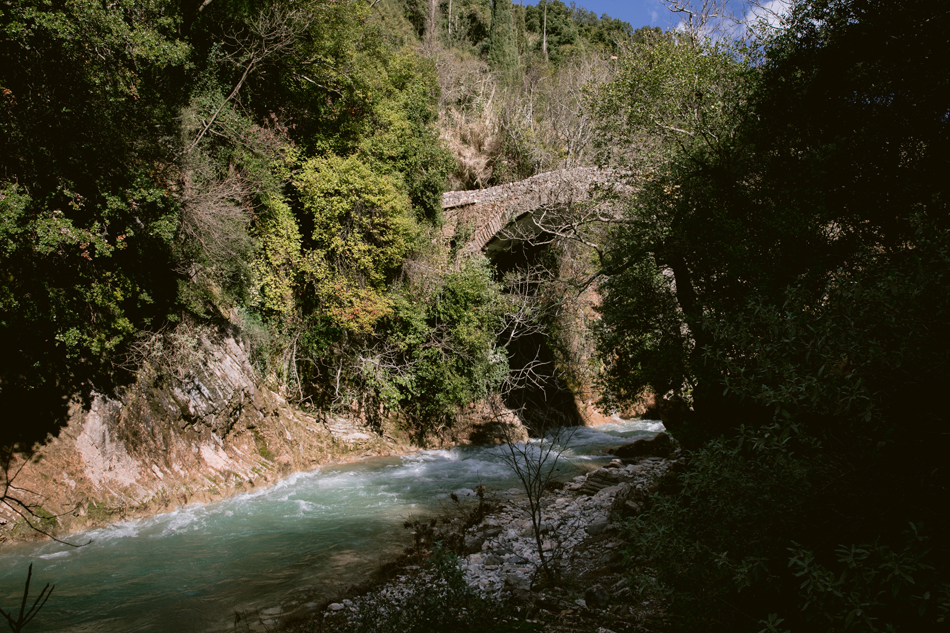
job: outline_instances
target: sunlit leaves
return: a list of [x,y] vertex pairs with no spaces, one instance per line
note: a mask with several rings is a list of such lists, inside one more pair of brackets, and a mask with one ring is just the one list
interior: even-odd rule
[[358,157],[342,158],[332,156],[325,159],[312,159],[305,164],[296,182],[306,211],[310,214],[313,223],[304,266],[321,304],[327,307],[343,327],[366,330],[390,310],[382,295],[387,277],[402,261],[412,248],[415,229],[408,198],[400,189],[392,177],[377,175]]

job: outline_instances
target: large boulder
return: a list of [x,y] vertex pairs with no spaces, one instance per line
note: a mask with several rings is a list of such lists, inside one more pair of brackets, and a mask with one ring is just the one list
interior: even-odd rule
[[675,450],[676,446],[674,441],[666,432],[662,432],[650,439],[640,439],[617,448],[608,450],[607,452],[620,458],[626,459],[648,457],[666,457]]
[[473,403],[460,412],[457,424],[452,433],[452,442],[459,444],[488,445],[504,444],[508,442],[516,442],[527,441],[529,436],[527,428],[523,425],[519,417],[496,397]]

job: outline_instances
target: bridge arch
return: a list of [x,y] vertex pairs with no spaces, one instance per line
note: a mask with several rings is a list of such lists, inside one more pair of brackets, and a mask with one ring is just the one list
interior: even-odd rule
[[442,203],[444,221],[443,236],[447,241],[462,241],[457,247],[459,254],[479,252],[496,239],[504,239],[503,231],[515,222],[530,220],[531,216],[540,210],[566,208],[573,204],[590,201],[596,186],[617,186],[618,177],[614,171],[588,167],[580,167],[542,173],[524,180],[479,190],[454,191],[443,194]]
[[[532,264],[551,242],[542,234],[550,219],[552,227],[575,205],[590,202],[599,186],[622,187],[615,172],[593,168],[575,168],[544,173],[524,180],[481,190],[447,192],[443,195],[442,204],[444,220],[443,238],[461,258],[482,251],[503,274],[521,264]],[[516,371],[529,363],[541,361],[546,368],[542,386],[527,385],[506,395],[506,405],[518,411],[530,426],[546,425],[553,414],[569,425],[598,423],[605,420],[592,408],[589,385],[581,386],[580,394],[568,387],[569,381],[577,387],[577,380],[566,380],[563,362],[558,363],[553,348],[545,335],[534,332],[508,345],[512,369]]]

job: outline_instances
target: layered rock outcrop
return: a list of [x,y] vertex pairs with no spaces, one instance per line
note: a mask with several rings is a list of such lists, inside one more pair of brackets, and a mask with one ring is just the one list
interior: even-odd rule
[[[137,381],[115,397],[94,393],[89,408],[72,404],[68,421],[57,436],[36,447],[28,463],[17,457],[8,467],[19,499],[34,506],[43,528],[60,534],[200,501],[205,502],[274,482],[281,476],[332,460],[388,452],[395,448],[354,422],[339,418],[307,415],[290,406],[281,396],[262,385],[241,342],[228,336],[217,342],[203,341],[203,361],[177,375],[147,370],[140,371]],[[0,539],[34,535],[6,505],[0,505]]]

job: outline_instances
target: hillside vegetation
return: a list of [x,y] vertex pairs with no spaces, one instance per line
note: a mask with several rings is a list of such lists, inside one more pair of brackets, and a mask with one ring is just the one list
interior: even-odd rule
[[623,58],[618,77],[596,89],[592,115],[617,163],[627,166],[639,188],[614,232],[603,283],[601,350],[609,394],[620,402],[649,389],[666,396],[667,428],[691,451],[690,466],[673,487],[629,520],[630,553],[637,586],[667,596],[672,629],[688,631],[945,631],[950,606],[947,534],[947,415],[940,388],[948,379],[948,338],[940,334],[948,317],[948,201],[943,173],[950,158],[949,82],[931,72],[931,60],[947,54],[946,7],[875,0],[797,2],[779,29],[760,28],[712,40],[675,34],[635,47]]
[[554,135],[555,117],[514,110],[525,85],[536,87],[538,108],[558,108],[553,89],[572,98],[570,117],[579,110],[584,73],[570,64],[595,64],[629,35],[629,26],[552,2],[548,17],[549,40],[541,52],[536,11],[477,1],[428,7],[412,2],[176,2],[131,0],[114,5],[36,0],[4,6],[0,19],[0,218],[0,400],[14,421],[3,426],[2,443],[29,446],[62,423],[69,400],[120,389],[145,363],[175,371],[203,339],[234,329],[250,344],[261,375],[303,408],[342,408],[374,422],[397,412],[408,432],[423,434],[452,422],[458,408],[486,395],[507,374],[506,353],[496,345],[506,301],[499,282],[484,261],[455,262],[439,243],[443,190],[498,183],[582,159],[585,148],[570,148]]

